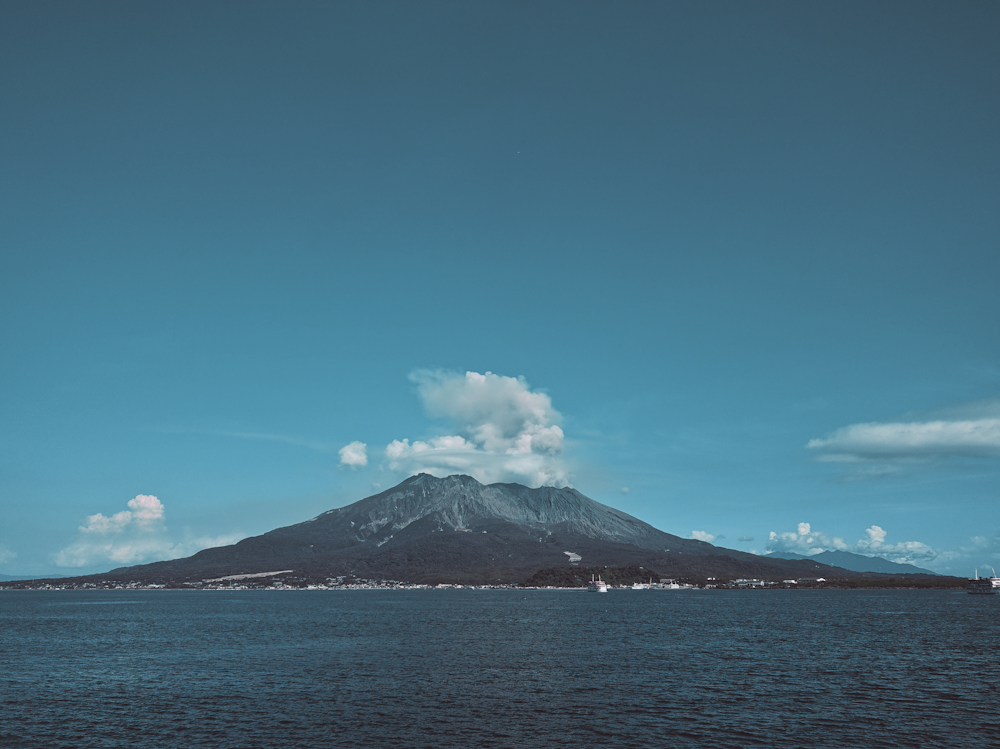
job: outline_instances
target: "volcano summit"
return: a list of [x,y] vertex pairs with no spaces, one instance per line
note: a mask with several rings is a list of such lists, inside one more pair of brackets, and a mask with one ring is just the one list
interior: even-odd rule
[[517,484],[482,484],[467,475],[454,475],[443,479],[421,473],[388,490],[298,524],[277,529],[230,546],[207,549],[186,558],[112,570],[115,578],[150,582],[179,583],[276,570],[294,570],[297,576],[320,581],[340,575],[411,582],[520,583],[541,569],[565,567],[579,562],[583,566],[637,566],[669,576],[799,576],[824,571],[844,577],[856,574],[807,561],[769,559],[671,535],[618,510],[599,503],[570,488],[541,487],[534,489]]

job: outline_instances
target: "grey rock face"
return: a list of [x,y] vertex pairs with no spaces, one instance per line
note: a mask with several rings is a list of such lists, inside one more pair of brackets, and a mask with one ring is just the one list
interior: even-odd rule
[[327,512],[310,521],[320,527],[349,525],[353,542],[384,542],[416,521],[429,518],[437,522],[442,530],[488,530],[488,526],[499,521],[521,527],[527,531],[544,534],[555,532],[658,550],[687,548],[694,553],[707,553],[713,546],[667,534],[623,512],[597,502],[570,488],[542,487],[535,489],[516,484],[483,485],[470,476],[460,475],[439,478],[426,474],[419,474],[386,491],[342,508]]

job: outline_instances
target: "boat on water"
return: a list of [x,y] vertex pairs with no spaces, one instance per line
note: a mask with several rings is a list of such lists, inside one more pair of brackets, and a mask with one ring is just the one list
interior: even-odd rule
[[597,576],[595,580],[594,578],[588,583],[587,592],[597,592],[604,593],[608,591],[607,584]]
[[1000,579],[996,575],[995,570],[991,568],[992,577],[979,577],[977,568],[974,578],[970,580],[966,590],[971,594],[994,595],[1000,593]]

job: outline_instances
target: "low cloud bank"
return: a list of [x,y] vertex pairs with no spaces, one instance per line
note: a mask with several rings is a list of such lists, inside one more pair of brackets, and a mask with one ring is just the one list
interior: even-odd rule
[[808,448],[823,451],[823,459],[831,461],[848,461],[883,458],[910,458],[943,457],[957,455],[973,457],[1000,457],[1000,419],[980,419],[972,421],[941,421],[898,423],[873,423],[855,424],[837,429],[826,439],[813,439],[807,444]]
[[102,564],[131,565],[151,561],[158,561],[188,556],[203,549],[235,543],[243,537],[236,535],[226,535],[215,537],[186,535],[182,541],[175,541],[169,537],[165,523],[165,507],[156,496],[138,495],[127,502],[128,509],[106,516],[100,513],[88,516],[86,524],[80,526],[77,540],[54,555],[57,566],[77,568]]
[[800,523],[796,531],[784,533],[771,532],[767,545],[767,552],[785,552],[812,556],[822,551],[839,550],[870,556],[878,556],[894,562],[908,564],[930,569],[942,574],[971,578],[977,568],[980,575],[990,574],[993,569],[1000,570],[1000,529],[990,534],[971,537],[965,542],[951,548],[933,549],[923,542],[911,541],[887,543],[889,533],[879,526],[873,525],[866,530],[863,538],[851,545],[843,539],[812,530],[810,523]]
[[819,531],[814,531],[809,523],[799,523],[796,531],[782,533],[770,532],[766,548],[768,552],[792,553],[810,556],[826,551],[838,550],[870,556],[878,556],[894,562],[924,566],[932,562],[938,557],[938,553],[928,545],[915,541],[907,541],[896,543],[886,543],[887,531],[874,524],[865,531],[866,536],[853,544],[847,543],[843,538],[830,536]]

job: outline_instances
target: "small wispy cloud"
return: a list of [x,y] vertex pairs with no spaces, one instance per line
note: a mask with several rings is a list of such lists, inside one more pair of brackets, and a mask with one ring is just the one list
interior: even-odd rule
[[740,542],[750,542],[754,541],[754,536],[745,535],[738,538],[739,543]]
[[17,557],[17,553],[3,545],[0,545],[0,564],[4,564],[12,560]]
[[957,455],[973,457],[1000,457],[1000,419],[980,419],[964,421],[942,421],[899,423],[870,423],[850,425],[836,430],[827,438],[810,440],[806,447],[823,451],[825,461],[849,461],[888,458],[910,458],[943,457]]
[[287,435],[266,432],[202,429],[171,429],[157,430],[163,433],[174,434],[192,434],[233,438],[254,441],[278,442],[308,449],[313,451],[332,454],[337,452],[337,448],[329,443]]
[[336,448],[331,444],[287,435],[256,432],[218,431],[211,434],[250,440],[279,442],[309,449],[316,452],[331,453],[336,452]]
[[822,462],[850,464],[847,480],[862,480],[887,476],[914,466],[925,465],[951,458],[972,458],[979,459],[1000,457],[1000,399],[992,399],[955,407],[950,413],[946,409],[941,418],[919,421],[875,422],[852,424],[835,430],[824,438],[811,439],[805,447],[817,453],[817,459]]
[[694,530],[690,534],[689,538],[710,543],[714,542],[717,538],[717,536],[704,531]]

